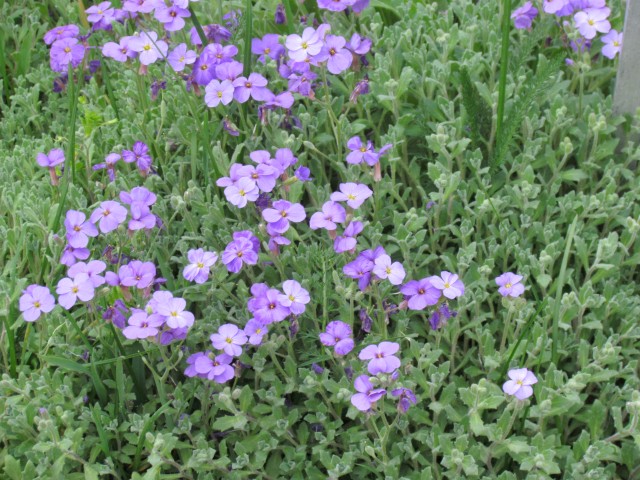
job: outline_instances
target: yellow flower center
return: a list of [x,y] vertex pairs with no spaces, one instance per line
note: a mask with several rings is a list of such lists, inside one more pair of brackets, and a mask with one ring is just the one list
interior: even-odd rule
[[147,44],[148,45],[144,45],[144,47],[143,47],[145,51],[147,51],[151,50],[151,45]]
[[71,51],[70,47],[65,47],[64,49],[65,53],[69,53]]
[[184,63],[185,61],[185,57],[183,56],[182,55],[179,59],[180,62]]
[[352,194],[348,194],[347,196],[349,200],[355,200],[356,198],[356,196]]
[[200,262],[198,262],[197,265],[198,268],[200,269],[204,268],[204,264]]
[[366,150],[366,147],[362,146],[359,150],[363,153],[366,152],[367,148]]
[[223,94],[223,92],[222,91],[218,91],[217,94],[218,98],[222,98]]
[[285,218],[287,216],[287,212],[286,211],[282,211],[281,213],[281,217]]
[[37,302],[34,302],[33,306],[36,308],[40,308],[41,304],[39,301],[35,301]]
[[207,70],[208,68],[209,67],[205,64],[204,64],[199,68],[203,71]]
[[252,86],[253,85],[249,82],[246,82],[245,85],[246,88],[251,88]]
[[591,27],[592,26],[595,24],[594,20],[590,19],[589,18],[588,23]]
[[78,227],[77,225],[73,227],[74,231],[78,232],[82,230],[81,229],[79,225]]
[[178,312],[174,311],[169,314],[173,317],[177,317],[178,316]]
[[260,332],[263,330],[259,328],[257,329],[256,329],[255,333],[258,334],[262,333]]
[[233,338],[227,337],[225,341],[227,342],[225,343],[232,344],[233,340],[231,339]]
[[241,251],[237,253],[237,257],[240,258],[243,256],[243,252]]
[[332,48],[329,51],[330,55],[332,55],[332,56],[336,54],[336,50]]
[[511,283],[507,283],[505,286],[505,288],[509,289],[512,288],[512,284]]
[[392,272],[391,267],[386,267],[386,272],[387,274],[391,274]]
[[79,290],[80,289],[76,286],[75,285],[72,289],[73,294],[74,293],[77,293]]
[[295,297],[293,295],[289,295],[288,297],[290,301],[293,301],[291,302],[295,301]]
[[516,383],[521,386],[523,385],[523,384],[522,380],[517,380]]
[[240,189],[239,194],[244,197],[246,194],[247,193],[243,190],[241,190]]
[[614,41],[613,44],[615,47],[619,47],[620,45],[621,44],[617,41]]
[[306,50],[308,48],[308,44],[307,42],[303,42],[301,46],[302,46],[302,48]]
[[452,286],[448,283],[444,283],[444,288],[446,289],[448,289]]
[[265,48],[264,51],[265,54],[269,54],[271,50],[270,48]]

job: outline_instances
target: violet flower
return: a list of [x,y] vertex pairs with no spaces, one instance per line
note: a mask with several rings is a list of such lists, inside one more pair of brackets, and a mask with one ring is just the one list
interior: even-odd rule
[[74,210],[68,210],[66,213],[64,224],[66,231],[66,237],[68,244],[75,248],[84,248],[88,245],[89,237],[95,237],[99,234],[98,230],[92,222],[86,220],[86,215],[82,212]]
[[79,27],[73,24],[68,24],[70,25],[59,26],[52,29],[45,33],[44,37],[44,41],[46,45],[51,45],[56,41],[61,40],[67,38],[76,38],[79,34]]
[[357,243],[356,237],[363,231],[364,226],[362,222],[356,221],[352,221],[345,229],[342,236],[338,236],[334,241],[334,251],[337,253],[341,253],[349,251],[353,252],[356,247]]
[[282,306],[289,308],[292,314],[297,315],[304,313],[306,306],[310,301],[309,292],[305,289],[295,280],[288,280],[284,282],[282,287],[284,294],[278,295],[278,300]]
[[399,398],[398,406],[397,408],[399,413],[405,414],[411,406],[416,404],[417,400],[415,395],[411,389],[405,388],[397,388],[399,389],[394,389],[391,393],[392,396]]
[[392,285],[400,285],[404,279],[406,274],[404,268],[400,262],[392,262],[390,257],[386,254],[376,258],[374,263],[373,272],[379,279],[388,279]]
[[279,42],[279,35],[275,34],[266,34],[262,39],[258,38],[253,38],[251,44],[251,50],[253,54],[259,55],[258,61],[265,63],[267,56],[273,60],[277,61],[284,53],[285,49]]
[[248,321],[243,330],[244,334],[248,337],[248,343],[252,345],[260,345],[262,342],[264,336],[268,333],[268,329],[266,325],[262,322],[254,318],[253,318]]
[[223,80],[221,83],[219,80],[213,79],[205,86],[205,95],[204,99],[207,106],[212,107],[216,107],[221,103],[224,105],[228,105],[233,100],[235,88],[230,80]]
[[163,318],[154,314],[150,315],[142,309],[134,312],[128,320],[128,326],[124,328],[122,332],[125,337],[131,340],[139,339],[143,339],[156,336],[159,332],[164,322]]
[[236,273],[240,271],[244,263],[251,265],[257,264],[258,260],[258,254],[254,251],[252,242],[244,238],[234,239],[234,240],[228,244],[221,256],[222,261],[226,266],[229,272]]
[[28,322],[32,322],[38,319],[42,313],[48,313],[54,309],[56,302],[48,287],[31,284],[23,291],[19,301],[19,309],[23,315],[23,319]]
[[341,192],[335,192],[331,194],[330,199],[333,201],[340,202],[345,201],[350,208],[355,209],[360,207],[365,200],[373,195],[373,192],[370,188],[363,184],[348,182],[350,183],[341,183],[339,187]]
[[184,268],[183,273],[184,278],[189,281],[195,281],[195,283],[200,284],[204,283],[209,278],[210,269],[218,259],[218,255],[214,252],[206,252],[201,248],[199,249],[193,249],[189,250],[187,257],[190,263]]
[[58,303],[67,310],[74,306],[78,299],[84,302],[91,300],[94,296],[94,287],[88,275],[83,273],[81,273],[72,278],[64,277],[57,283],[56,292],[58,295]]
[[323,228],[329,231],[336,231],[338,223],[344,223],[346,216],[346,211],[339,203],[332,201],[328,201],[323,204],[321,212],[317,212],[313,214],[310,220],[310,228],[313,230]]
[[63,251],[61,256],[60,263],[66,266],[71,266],[75,264],[78,260],[84,260],[88,259],[90,255],[90,251],[85,248],[75,248],[68,244]]
[[309,27],[304,29],[302,36],[295,34],[287,36],[285,44],[290,58],[298,62],[304,62],[310,56],[316,55],[321,51],[323,42],[319,34],[313,28]]
[[174,48],[168,56],[167,60],[172,68],[177,72],[183,71],[187,65],[193,64],[196,60],[197,56],[195,52],[187,49],[187,45],[185,43],[181,43]]
[[436,305],[441,297],[442,292],[431,284],[429,278],[424,278],[420,280],[413,280],[408,282],[400,288],[401,293],[408,299],[408,308],[411,310],[424,310],[427,306]]
[[367,375],[361,375],[355,379],[354,386],[359,393],[354,394],[351,398],[351,402],[358,410],[366,412],[372,409],[376,402],[386,394],[386,390],[381,388],[376,390]]
[[518,297],[524,293],[525,287],[520,283],[523,278],[523,276],[515,274],[511,272],[507,272],[499,276],[495,280],[496,284],[500,287],[498,291],[503,297],[507,297],[507,296],[515,298]]
[[158,34],[153,31],[148,32],[141,32],[139,36],[132,39],[129,43],[129,48],[134,51],[139,53],[139,59],[142,65],[147,66],[154,63],[158,60],[166,57],[168,50],[168,46],[166,42],[162,40],[158,40]]
[[144,143],[140,141],[136,141],[133,146],[131,151],[129,150],[122,150],[122,159],[127,163],[131,163],[135,161],[139,170],[143,176],[147,174],[150,171],[152,163],[152,159],[148,152],[149,152],[149,147]]
[[50,52],[50,66],[53,71],[60,72],[66,72],[69,64],[71,64],[73,68],[77,67],[83,60],[85,52],[85,46],[75,38],[66,38],[55,41],[52,46]]
[[105,279],[100,274],[106,270],[106,265],[103,261],[97,260],[93,260],[88,263],[82,262],[76,263],[68,269],[68,276],[73,279],[80,274],[86,274],[94,287],[97,288],[105,283]]
[[155,309],[158,314],[166,318],[166,324],[171,328],[178,328],[191,327],[194,322],[194,315],[190,312],[185,310],[186,306],[186,301],[182,298],[171,298],[158,301]]
[[602,38],[603,43],[605,44],[601,51],[604,56],[612,60],[621,50],[623,42],[623,32],[618,33],[616,29],[612,29],[605,35]]
[[364,348],[360,353],[358,357],[361,360],[370,360],[367,367],[370,374],[375,375],[379,373],[392,373],[401,366],[401,360],[393,355],[400,349],[399,343],[384,341],[377,345],[370,345]]
[[307,217],[303,206],[298,203],[293,204],[285,200],[278,200],[272,203],[272,208],[266,208],[262,213],[264,220],[268,222],[272,231],[281,234],[287,231],[289,227],[289,222],[297,223],[302,221]]
[[337,12],[343,11],[354,4],[356,0],[318,0],[318,7],[321,9],[325,9],[330,11]]
[[185,24],[184,18],[187,18],[191,16],[190,11],[175,4],[168,6],[163,2],[159,2],[156,7],[154,13],[155,18],[164,25],[165,29],[170,32],[178,31],[184,28]]
[[320,62],[326,61],[329,72],[336,75],[348,70],[352,63],[353,57],[350,51],[345,48],[346,41],[342,36],[327,35],[324,45],[320,53],[314,57],[314,60]]
[[113,201],[106,201],[101,203],[99,207],[97,207],[91,215],[89,221],[94,224],[99,221],[99,228],[102,233],[108,233],[118,228],[120,224],[126,220],[127,214],[127,210],[119,202]]
[[514,19],[514,25],[516,29],[527,29],[531,27],[533,19],[537,16],[538,12],[537,8],[532,5],[531,1],[527,1],[524,5],[520,7],[513,11],[511,18]]
[[320,333],[319,336],[321,343],[326,346],[330,346],[334,347],[334,352],[340,356],[348,354],[354,347],[354,341],[352,337],[352,330],[350,326],[344,322],[340,321],[333,321],[328,324],[324,332]]
[[258,101],[263,101],[268,99],[270,92],[266,87],[268,83],[267,79],[257,73],[251,73],[248,78],[240,77],[233,81],[233,85],[235,88],[234,95],[234,99],[240,103],[245,103],[250,97]]
[[213,347],[219,350],[223,350],[228,355],[233,356],[240,356],[242,353],[242,345],[246,344],[248,339],[244,332],[235,325],[231,324],[224,324],[219,327],[218,332],[211,335],[210,337]]
[[598,8],[594,9],[590,8],[583,11],[577,12],[574,16],[574,21],[577,29],[584,38],[589,40],[594,38],[598,32],[603,33],[608,33],[611,29],[611,25],[608,19],[611,12],[609,8],[605,7],[606,8]]
[[432,285],[439,290],[441,290],[444,296],[449,299],[454,299],[463,295],[465,290],[464,285],[457,275],[446,271],[442,271],[440,276],[432,276],[428,278]]
[[508,371],[509,380],[503,384],[503,390],[506,394],[515,396],[519,400],[524,400],[533,395],[533,390],[532,385],[536,384],[538,381],[534,373],[525,368],[519,369],[512,369]]

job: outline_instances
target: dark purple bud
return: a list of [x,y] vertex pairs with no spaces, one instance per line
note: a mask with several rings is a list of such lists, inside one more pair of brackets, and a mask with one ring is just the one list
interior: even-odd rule
[[434,205],[435,207],[436,202],[434,201],[429,201],[428,203],[427,201],[426,208],[427,210],[431,209]]
[[85,362],[89,360],[89,352],[90,351],[86,350],[82,353],[81,357]]
[[319,433],[317,432],[322,432],[324,429],[323,425],[319,423],[313,423],[315,424],[311,424],[311,430],[314,432]]
[[291,338],[295,337],[299,330],[299,324],[296,318],[294,316],[290,321],[289,332],[290,330],[290,336]]
[[268,117],[267,113],[269,109],[269,108],[263,105],[259,105],[257,115],[259,120],[262,125],[268,125]]
[[228,133],[233,136],[239,136],[239,131],[235,125],[227,118],[223,118],[223,129]]
[[255,202],[256,208],[257,208],[259,212],[261,212],[265,209],[270,207],[271,205],[271,199],[269,194],[262,192],[258,197]]
[[311,175],[310,169],[304,166],[300,166],[295,172],[294,174],[297,179],[301,182],[307,182],[312,180]]
[[436,330],[440,327],[441,323],[440,314],[438,310],[437,310],[432,313],[432,314],[429,319],[430,325],[432,329],[432,330]]
[[371,317],[367,313],[366,309],[360,309],[359,314],[359,318],[361,322],[361,328],[364,332],[369,333],[371,332],[373,322]]
[[90,73],[93,74],[95,74],[99,68],[100,68],[101,64],[100,60],[91,60],[88,65]]
[[350,96],[350,100],[352,103],[356,103],[359,96],[369,93],[369,80],[366,75],[362,80],[358,82],[354,88]]
[[275,23],[278,24],[286,24],[287,20],[285,10],[284,4],[281,3],[277,5],[275,13]]
[[66,86],[68,81],[68,76],[66,73],[53,80],[53,90],[55,93],[59,93],[65,90],[66,90]]
[[314,372],[319,375],[323,373],[324,372],[324,368],[317,364],[316,363],[312,363],[311,367]]
[[165,90],[166,88],[166,81],[162,81],[156,80],[152,83],[151,88],[151,98],[154,102],[157,98],[160,90]]
[[353,372],[354,374],[353,368],[349,366],[345,367],[345,373],[349,381],[351,381],[353,377]]
[[89,398],[86,394],[84,397],[83,395],[83,403],[87,404],[89,402]]

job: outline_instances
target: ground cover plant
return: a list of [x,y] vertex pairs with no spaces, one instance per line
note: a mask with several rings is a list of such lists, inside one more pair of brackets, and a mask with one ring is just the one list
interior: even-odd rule
[[624,3],[611,0],[547,0],[540,2],[377,0],[236,1],[132,0],[96,3],[21,0],[0,5],[1,130],[0,134],[1,336],[0,427],[2,479],[376,478],[627,479],[640,477],[638,346],[640,303],[637,281],[640,186],[635,172],[640,150],[632,139],[640,133],[640,116],[625,119],[611,114],[611,95],[623,33]]

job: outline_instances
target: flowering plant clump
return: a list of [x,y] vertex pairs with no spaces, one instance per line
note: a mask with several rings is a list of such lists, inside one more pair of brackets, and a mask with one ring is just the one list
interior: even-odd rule
[[640,185],[636,180],[638,117],[615,117],[611,97],[616,56],[624,49],[621,6],[604,0],[532,0],[507,8],[496,0],[451,2],[342,0],[207,2],[192,0],[129,0],[42,4],[28,0],[2,10],[0,177],[1,305],[0,478],[231,478],[370,478],[382,472],[389,478],[636,478],[640,405],[636,319],[640,313],[637,279]]

